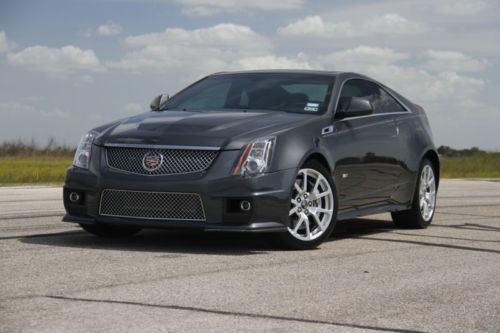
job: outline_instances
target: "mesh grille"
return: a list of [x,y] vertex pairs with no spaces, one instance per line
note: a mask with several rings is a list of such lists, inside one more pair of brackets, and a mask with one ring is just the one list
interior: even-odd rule
[[120,190],[111,190],[107,189],[102,191],[99,215],[121,217],[166,220],[181,220],[202,221],[206,220],[201,197],[197,194],[161,192],[151,192]]
[[[208,169],[218,154],[218,151],[210,150],[195,150],[173,149],[158,149],[136,148],[119,148],[115,147],[111,148],[107,147],[107,160],[109,166],[118,169],[133,173],[147,175],[166,175],[192,173],[204,171]],[[153,154],[157,156],[162,156],[162,163],[157,169],[149,170],[144,167],[144,160],[147,154]]]

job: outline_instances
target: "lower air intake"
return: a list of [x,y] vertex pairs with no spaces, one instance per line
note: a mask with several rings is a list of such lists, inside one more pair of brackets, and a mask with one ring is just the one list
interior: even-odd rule
[[175,220],[198,221],[205,221],[206,219],[201,198],[198,194],[188,193],[154,192],[104,189],[102,193],[99,211],[100,215],[107,216],[131,218],[161,220]]

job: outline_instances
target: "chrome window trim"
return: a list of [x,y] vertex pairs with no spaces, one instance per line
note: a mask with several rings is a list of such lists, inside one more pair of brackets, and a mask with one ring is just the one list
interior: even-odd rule
[[353,119],[358,119],[374,117],[381,116],[395,115],[402,114],[400,115],[407,114],[411,114],[411,112],[403,111],[399,111],[401,112],[382,113],[374,114],[359,116],[345,118],[341,119],[337,119],[337,121],[347,121]]
[[[117,217],[133,219],[150,220],[176,221],[185,221],[202,222],[206,222],[206,215],[204,207],[203,199],[201,197],[198,193],[172,192],[147,191],[126,190],[116,189],[103,189],[100,194],[99,207],[99,212],[98,212],[100,216]],[[131,192],[147,193],[168,194],[177,194],[194,195],[198,197],[201,204],[201,208],[203,212],[204,219],[183,219],[161,218],[139,217],[126,216],[124,215],[102,214],[101,212],[103,196],[105,191]]]
[[160,149],[183,150],[204,150],[217,151],[221,150],[221,147],[207,146],[192,146],[170,145],[159,145],[151,144],[153,145],[145,144],[133,144],[111,143],[104,143],[104,147],[129,148],[133,148],[154,149]]
[[359,77],[352,77],[346,79],[342,82],[337,95],[334,111],[334,115],[336,113],[338,106],[342,90],[344,86],[348,81],[353,80],[363,80],[377,85],[378,86],[397,101],[406,111],[391,112],[387,112],[369,115],[365,116],[349,117],[349,119],[357,119],[361,117],[367,117],[377,115],[403,114],[412,113],[413,113],[410,108],[398,98],[391,93],[391,92],[386,89],[379,83],[373,80],[365,78]]

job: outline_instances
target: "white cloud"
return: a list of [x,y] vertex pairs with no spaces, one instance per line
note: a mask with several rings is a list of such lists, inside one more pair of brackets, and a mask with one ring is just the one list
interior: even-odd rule
[[45,46],[36,45],[25,49],[17,53],[8,53],[7,58],[9,65],[20,67],[27,70],[37,72],[42,72],[55,77],[65,77],[71,74],[88,71],[93,72],[101,72],[106,70],[95,54],[93,50],[83,50],[72,45],[64,46],[60,48],[52,48]]
[[[190,46],[195,47],[199,46],[216,47],[239,47],[247,51],[255,47],[260,49],[261,45],[268,47],[269,43],[265,38],[257,34],[250,27],[228,23],[222,23],[211,27],[190,30],[179,28],[167,28],[164,32],[158,33],[153,33],[136,36],[127,37],[125,41],[128,45],[137,46],[159,45],[163,43],[177,43],[183,46]],[[253,42],[258,45],[246,45],[245,42]],[[236,45],[240,43],[243,45]]]
[[283,27],[278,27],[278,33],[283,35],[296,36],[303,36],[307,35],[318,36],[323,36],[327,37],[328,30],[332,31],[340,28],[338,24],[331,24],[327,27],[320,16],[308,16],[304,18]]
[[107,23],[99,26],[97,30],[98,34],[102,36],[113,36],[117,35],[121,33],[123,29],[121,25],[116,23],[110,22]]
[[271,49],[271,44],[269,40],[255,32],[249,27],[227,23],[223,23],[212,27],[189,30],[178,28],[168,28],[163,32],[126,37],[125,42],[128,46],[138,49],[128,53],[119,61],[109,63],[109,66],[134,70],[141,70],[145,69],[188,73],[197,76],[234,67],[234,62],[242,58],[268,55]]
[[405,53],[400,53],[388,48],[360,46],[355,48],[336,52],[319,58],[319,62],[326,68],[359,72],[370,76],[396,89],[417,103],[424,102],[433,102],[460,101],[476,95],[484,85],[484,81],[479,79],[461,75],[447,69],[425,70],[415,65],[401,65],[401,61],[410,59],[415,60]]
[[209,16],[222,13],[233,12],[239,12],[239,11],[252,9],[269,11],[273,10],[300,9],[304,4],[306,0],[275,0],[271,1],[267,0],[255,0],[251,1],[245,0],[175,0],[179,3],[184,6],[183,13],[188,15]]
[[278,34],[286,36],[308,36],[329,39],[342,38],[359,37],[377,35],[411,35],[420,34],[425,32],[429,29],[422,23],[411,21],[400,15],[395,13],[389,13],[356,22],[348,20],[340,21],[326,22],[319,16],[309,16],[287,25],[278,28]]
[[243,58],[237,62],[236,67],[238,69],[246,70],[259,69],[311,69],[312,67],[307,60],[304,54],[300,54],[295,58],[281,57],[273,55],[269,55],[256,57]]
[[12,41],[7,38],[5,31],[0,31],[0,53],[11,51],[17,47],[17,45]]
[[397,52],[389,48],[374,47],[368,46],[359,46],[354,48],[336,52],[324,56],[320,56],[320,62],[328,66],[333,66],[337,68],[341,68],[346,71],[355,71],[357,68],[372,65],[385,65],[394,63],[409,58],[409,54]]
[[476,71],[480,71],[484,69],[487,65],[487,61],[485,60],[471,58],[460,52],[451,51],[431,50],[425,51],[425,55],[428,59],[424,66],[430,70],[439,71],[468,72]]

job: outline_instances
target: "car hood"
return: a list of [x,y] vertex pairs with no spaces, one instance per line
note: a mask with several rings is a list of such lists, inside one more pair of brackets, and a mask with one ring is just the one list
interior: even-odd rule
[[278,132],[294,128],[307,122],[314,120],[315,116],[283,112],[250,111],[246,112],[239,110],[235,111],[205,111],[201,112],[179,111],[149,112],[127,118],[112,124],[103,130],[94,143],[98,145],[117,144],[124,144],[192,146],[215,147],[222,149],[239,149],[245,144],[257,137],[274,134]]

